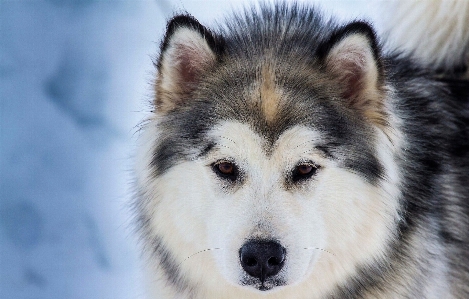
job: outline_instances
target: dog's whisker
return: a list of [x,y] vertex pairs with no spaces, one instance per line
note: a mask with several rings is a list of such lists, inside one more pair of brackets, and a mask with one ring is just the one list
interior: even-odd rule
[[303,146],[303,145],[308,143],[314,140],[309,140],[304,142],[303,142],[299,144],[294,148],[297,148]]
[[232,149],[228,146],[220,144],[217,144],[218,146],[223,147],[230,150]]
[[236,143],[236,142],[229,138],[224,136],[219,136],[219,137],[230,141],[234,143],[235,145]]
[[190,258],[198,254],[209,251],[213,250],[222,249],[220,248],[208,248],[203,250],[202,250],[195,253],[189,256],[182,261],[181,264],[183,263]]
[[334,256],[336,255],[331,252],[321,248],[311,247],[306,247],[303,249],[309,249],[320,250],[328,253]]

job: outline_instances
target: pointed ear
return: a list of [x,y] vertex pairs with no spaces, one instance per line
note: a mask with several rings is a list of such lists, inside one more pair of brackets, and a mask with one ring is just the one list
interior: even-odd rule
[[163,42],[161,46],[161,53],[157,64],[158,72],[158,76],[156,84],[156,97],[155,102],[158,112],[163,114],[177,107],[182,104],[190,98],[191,94],[206,71],[215,65],[223,48],[223,41],[220,37],[216,36],[203,26],[194,18],[188,15],[180,15],[173,18],[168,22],[166,34]]
[[338,82],[335,83],[339,86],[341,97],[349,108],[354,109],[360,113],[369,120],[378,125],[385,125],[385,121],[386,115],[383,108],[384,102],[383,69],[380,57],[380,52],[373,29],[367,23],[361,22],[353,22],[341,28],[334,33],[329,40],[318,49],[318,55],[327,72]]

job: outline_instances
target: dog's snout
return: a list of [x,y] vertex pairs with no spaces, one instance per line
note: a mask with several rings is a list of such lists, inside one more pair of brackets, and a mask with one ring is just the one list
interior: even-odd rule
[[276,241],[262,240],[250,240],[243,245],[240,250],[240,261],[243,268],[248,275],[258,278],[263,282],[264,282],[266,278],[276,275],[283,267],[286,255],[286,249],[277,242]]

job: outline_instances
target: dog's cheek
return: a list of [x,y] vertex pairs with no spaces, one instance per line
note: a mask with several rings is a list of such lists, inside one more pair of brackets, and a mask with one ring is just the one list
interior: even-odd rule
[[204,220],[208,236],[208,243],[217,250],[212,251],[218,270],[226,280],[232,284],[239,284],[239,278],[241,274],[241,269],[239,259],[239,251],[251,227],[252,219],[243,206],[242,201],[239,197],[242,196],[242,191],[236,194],[225,193],[219,189],[214,191],[215,197],[210,204],[209,211],[206,218]]
[[275,223],[276,231],[282,242],[287,249],[287,263],[285,269],[286,280],[289,284],[301,282],[312,272],[318,259],[324,252],[326,245],[325,227],[322,215],[321,216],[315,189],[308,192],[300,192],[292,194],[284,194],[282,198],[286,199],[276,208]]
[[378,187],[370,184],[357,174],[341,169],[333,169],[326,175],[320,187],[321,211],[324,215],[325,223],[325,228],[327,232],[327,245],[325,249],[331,251],[335,257],[329,257],[343,261],[342,268],[352,267],[360,263],[367,262],[370,256],[375,256],[384,251],[384,246],[391,237],[389,228],[394,226],[394,211],[386,197]]
[[[179,250],[185,250],[182,259],[208,247],[207,239],[204,220],[207,214],[206,203],[210,201],[210,193],[204,187],[203,182],[206,181],[199,165],[195,162],[184,162],[172,167],[170,170],[157,180],[153,210],[154,216],[152,218],[157,231],[166,232],[170,231],[172,234],[166,234],[169,238],[178,240],[179,244],[175,243],[174,246]],[[184,188],[181,188],[181,182],[184,182]]]

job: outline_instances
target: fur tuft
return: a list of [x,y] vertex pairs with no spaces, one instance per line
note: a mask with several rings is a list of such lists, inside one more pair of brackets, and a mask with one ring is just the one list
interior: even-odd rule
[[415,59],[430,68],[448,75],[457,75],[465,72],[468,79],[469,73],[467,69],[469,64],[469,1],[463,0],[442,0],[420,1],[411,1],[388,1],[384,6],[383,15],[388,17],[385,23],[385,28],[389,35],[389,43],[392,48],[398,48],[405,52],[411,52]]

